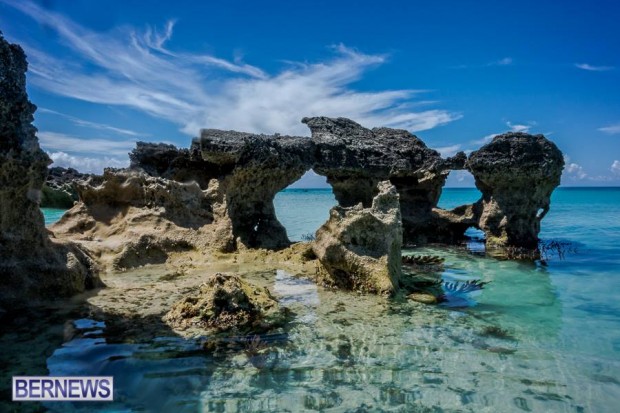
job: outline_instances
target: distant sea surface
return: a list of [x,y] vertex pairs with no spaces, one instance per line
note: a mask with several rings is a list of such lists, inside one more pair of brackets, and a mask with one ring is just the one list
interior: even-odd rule
[[[440,255],[446,260],[439,274],[446,281],[479,279],[490,283],[477,294],[457,296],[445,305],[434,307],[386,301],[376,297],[324,290],[279,270],[273,274],[272,289],[283,304],[291,307],[296,317],[287,334],[287,341],[275,349],[266,368],[255,368],[243,354],[223,361],[190,353],[183,357],[167,348],[153,350],[127,343],[120,347],[107,344],[89,345],[84,338],[71,341],[55,351],[46,362],[51,373],[65,375],[119,374],[119,394],[126,395],[112,406],[98,405],[90,408],[118,410],[173,404],[183,411],[296,411],[501,412],[618,412],[620,408],[620,188],[560,188],[554,192],[550,211],[542,223],[541,239],[569,242],[573,247],[563,257],[551,256],[546,264],[499,260],[485,256],[483,244],[475,240],[458,247],[427,246],[404,253]],[[329,208],[336,204],[332,191],[295,189],[280,192],[275,199],[277,215],[293,241],[315,232],[328,218]],[[445,189],[439,205],[446,208],[476,201],[480,195],[476,189]],[[47,223],[54,222],[61,213],[56,210],[44,210]],[[139,389],[148,389],[153,399],[143,400]]]

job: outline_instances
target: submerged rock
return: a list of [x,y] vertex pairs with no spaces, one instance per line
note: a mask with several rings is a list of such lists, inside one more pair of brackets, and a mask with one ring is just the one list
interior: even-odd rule
[[200,286],[199,290],[189,294],[174,304],[170,311],[162,319],[173,328],[183,330],[194,328],[216,332],[233,332],[237,334],[260,333],[281,325],[286,320],[286,312],[280,308],[277,301],[266,288],[255,286],[235,275],[216,273]]
[[439,299],[435,296],[429,293],[412,293],[407,296],[408,299],[424,304],[437,304]]
[[377,183],[389,179],[399,192],[405,243],[413,243],[435,240],[435,233],[432,224],[432,209],[437,206],[445,180],[451,169],[462,168],[465,161],[464,152],[445,161],[437,151],[429,148],[417,137],[406,130],[386,128],[367,129],[353,121],[345,118],[313,117],[302,120],[311,130],[317,153],[314,171],[327,177],[327,181],[331,184],[336,198],[340,206],[347,207],[354,206],[361,202],[364,207],[369,207],[377,191]]
[[203,160],[218,167],[220,174],[216,182],[209,183],[213,192],[217,194],[213,207],[216,224],[220,229],[222,238],[228,236],[232,248],[243,246],[253,248],[281,249],[290,245],[285,229],[276,217],[273,201],[277,193],[299,179],[312,165],[314,161],[313,145],[310,139],[300,137],[259,135],[255,134],[211,129],[201,130],[200,149]]
[[346,289],[385,294],[393,294],[398,288],[401,269],[402,225],[398,194],[395,187],[388,180],[378,183],[378,192],[369,208],[364,208],[362,204],[351,207],[335,206],[330,212],[330,219],[317,231],[313,249],[324,270],[321,272],[322,282]]
[[26,91],[26,76],[27,64],[24,52],[18,45],[8,43],[0,33],[0,277],[2,281],[0,292],[0,305],[20,306],[29,304],[31,300],[54,298],[71,295],[99,284],[96,267],[87,253],[71,243],[61,243],[50,240],[39,205],[42,187],[47,175],[47,168],[52,160],[40,149],[35,128],[32,124],[35,107],[28,99]]
[[538,248],[538,235],[540,231],[540,223],[549,210],[551,193],[559,185],[564,163],[562,153],[555,144],[541,135],[533,135],[515,132],[496,136],[493,141],[471,154],[467,162],[467,167],[474,176],[477,188],[483,193],[477,207],[479,215],[477,226],[485,232],[487,245],[500,247],[509,246],[531,249]]

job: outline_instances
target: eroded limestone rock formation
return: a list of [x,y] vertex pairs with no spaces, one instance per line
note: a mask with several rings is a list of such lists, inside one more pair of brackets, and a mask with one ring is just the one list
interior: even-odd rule
[[209,129],[201,130],[200,149],[204,161],[217,165],[220,171],[217,181],[211,184],[214,191],[219,194],[213,205],[215,219],[221,228],[230,228],[230,235],[236,247],[243,246],[253,248],[277,249],[287,247],[290,243],[285,229],[277,219],[273,202],[275,195],[280,191],[296,181],[311,167],[314,161],[314,145],[308,138],[284,136],[273,136]]
[[456,157],[444,160],[437,151],[430,149],[416,136],[405,130],[386,128],[367,129],[353,121],[345,118],[314,117],[301,120],[311,129],[313,140],[316,146],[316,160],[313,168],[318,174],[326,176],[340,205],[346,207],[355,205],[360,202],[366,207],[370,206],[377,190],[377,183],[389,179],[396,187],[400,197],[405,243],[413,243],[435,240],[431,216],[433,207],[437,205],[445,180],[451,169],[462,168],[465,161],[465,153],[459,153]]
[[562,153],[555,144],[541,135],[533,135],[522,133],[508,133],[494,137],[493,141],[474,152],[468,158],[467,167],[475,177],[476,186],[482,193],[482,197],[478,204],[478,227],[485,232],[487,246],[512,246],[530,249],[537,248],[541,221],[549,210],[551,193],[559,185],[564,163]]
[[85,180],[93,175],[87,174],[83,174],[72,168],[54,167],[50,167],[46,181],[42,188],[42,193],[40,207],[67,209],[72,207],[75,203],[79,201],[79,198],[75,184],[76,182]]
[[61,220],[51,227],[56,236],[75,240],[99,255],[102,262],[116,269],[127,269],[150,263],[164,263],[170,253],[197,248],[208,248],[213,237],[211,202],[208,190],[204,190],[195,182],[184,183],[169,179],[151,176],[140,170],[128,170],[106,169],[102,177],[95,177],[76,185],[81,202],[65,213]]
[[261,333],[280,325],[286,320],[286,312],[280,308],[277,301],[266,288],[256,286],[235,275],[216,273],[200,286],[199,290],[189,294],[174,304],[170,311],[164,316],[163,320],[175,329],[185,330],[192,328],[214,332],[234,332],[238,334]]
[[323,267],[322,276],[325,283],[347,289],[386,294],[391,294],[398,289],[401,267],[402,225],[398,193],[394,185],[387,181],[378,183],[378,194],[373,198],[371,207],[365,208],[360,204],[350,207],[335,206],[330,212],[330,219],[316,232],[316,239],[313,244],[313,250]]
[[211,179],[216,178],[221,174],[219,167],[215,164],[203,160],[200,151],[199,141],[194,140],[189,149],[179,148],[169,144],[137,142],[136,147],[129,155],[131,163],[129,169],[141,170],[152,176],[159,177],[185,183],[196,182],[203,189],[207,188]]
[[26,91],[26,76],[27,64],[24,52],[18,45],[10,44],[0,35],[0,277],[2,284],[0,291],[0,305],[18,306],[28,304],[30,300],[53,298],[69,295],[96,286],[99,282],[94,264],[88,255],[73,244],[51,241],[45,228],[42,214],[39,209],[41,190],[47,174],[47,167],[51,162],[48,156],[40,149],[34,126],[32,126],[33,116],[36,106],[29,101]]

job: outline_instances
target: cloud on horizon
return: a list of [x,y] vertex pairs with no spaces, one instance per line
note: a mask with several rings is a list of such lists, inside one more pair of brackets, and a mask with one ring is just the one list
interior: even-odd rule
[[108,156],[125,157],[135,146],[136,140],[115,140],[100,138],[83,138],[55,132],[40,131],[36,134],[39,138],[40,144],[45,150],[60,151],[83,154]]
[[54,166],[69,168],[73,168],[84,173],[93,173],[100,174],[105,167],[124,168],[129,167],[129,160],[110,157],[99,157],[77,156],[71,155],[65,152],[58,151],[56,152],[47,152],[49,157],[52,159]]

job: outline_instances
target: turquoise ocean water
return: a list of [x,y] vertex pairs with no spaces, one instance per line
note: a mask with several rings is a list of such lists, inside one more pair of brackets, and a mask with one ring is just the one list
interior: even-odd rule
[[[269,276],[268,283],[275,295],[296,314],[284,337],[273,338],[273,345],[259,363],[243,351],[222,358],[202,353],[192,343],[176,338],[161,338],[148,345],[107,341],[104,325],[94,320],[72,320],[78,336],[45,354],[50,374],[115,375],[116,401],[112,404],[71,405],[71,411],[226,411],[441,412],[620,412],[620,188],[599,189],[561,188],[554,193],[550,212],[543,222],[541,239],[569,241],[577,248],[563,257],[551,256],[547,264],[497,260],[484,256],[481,243],[474,241],[459,247],[424,247],[413,253],[442,255],[446,261],[440,275],[446,280],[478,280],[491,281],[481,292],[457,297],[445,306],[430,307],[408,302],[388,301],[375,297],[319,289],[312,283],[280,270]],[[316,230],[327,218],[329,208],[336,203],[330,190],[288,190],[278,194],[275,201],[278,217],[294,241]],[[476,189],[445,189],[440,206],[451,207],[478,199]],[[69,407],[51,403],[45,406],[53,411],[66,411]],[[58,218],[58,212],[45,211],[47,223]]]

